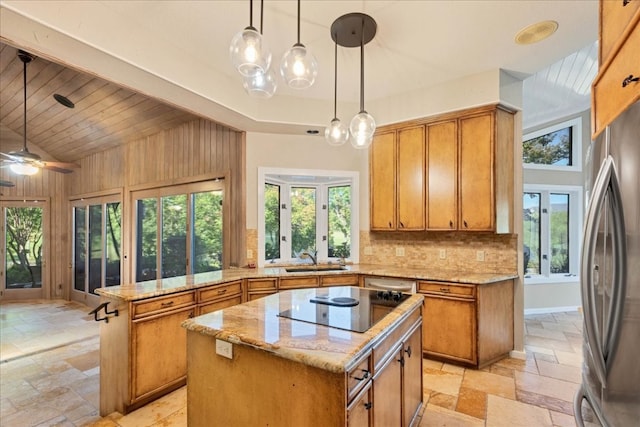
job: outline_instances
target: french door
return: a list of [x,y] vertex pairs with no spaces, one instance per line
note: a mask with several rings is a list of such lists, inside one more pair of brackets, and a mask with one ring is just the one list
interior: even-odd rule
[[36,200],[25,200],[21,201],[4,201],[0,202],[2,213],[2,225],[0,231],[0,236],[2,243],[0,254],[2,265],[0,291],[0,299],[4,300],[15,299],[32,299],[45,298],[48,290],[48,271],[46,262],[48,239],[48,202]]
[[99,296],[95,293],[96,289],[121,284],[122,270],[122,204],[120,195],[107,196],[71,201],[73,223],[72,284],[71,299],[95,307],[99,302]]

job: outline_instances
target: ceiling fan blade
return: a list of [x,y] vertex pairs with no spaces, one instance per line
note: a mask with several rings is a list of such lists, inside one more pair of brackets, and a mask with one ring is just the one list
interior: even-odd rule
[[74,169],[79,168],[79,166],[73,163],[55,162],[44,161],[40,167],[44,169],[67,174],[74,171],[70,169]]
[[12,182],[3,180],[0,180],[0,187],[13,187],[16,185]]

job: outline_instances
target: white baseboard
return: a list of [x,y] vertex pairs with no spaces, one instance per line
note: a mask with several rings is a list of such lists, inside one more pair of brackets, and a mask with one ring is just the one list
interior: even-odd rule
[[526,360],[526,353],[527,352],[523,351],[512,350],[511,352],[510,350],[509,356],[512,358],[524,360]]
[[581,306],[566,306],[564,307],[552,307],[542,308],[524,309],[524,315],[533,314],[546,314],[551,313],[564,312],[581,311]]

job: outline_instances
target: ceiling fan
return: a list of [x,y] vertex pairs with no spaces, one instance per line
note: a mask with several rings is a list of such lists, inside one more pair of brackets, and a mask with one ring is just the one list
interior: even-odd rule
[[[73,168],[78,168],[76,164],[70,163],[47,161],[42,160],[40,156],[29,151],[27,147],[27,137],[26,133],[27,125],[27,78],[26,74],[27,64],[36,57],[22,50],[18,50],[18,56],[23,63],[24,71],[23,75],[24,89],[24,106],[23,139],[23,146],[21,150],[8,152],[9,153],[0,152],[0,156],[5,157],[0,159],[0,167],[4,167],[8,166],[14,173],[21,175],[33,175],[40,169],[44,169],[62,173],[71,173]],[[9,187],[12,183],[8,181],[0,180],[0,186]]]

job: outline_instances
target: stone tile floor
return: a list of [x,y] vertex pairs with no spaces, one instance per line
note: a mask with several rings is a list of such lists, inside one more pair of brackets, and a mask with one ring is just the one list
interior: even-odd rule
[[[125,416],[115,413],[103,418],[99,417],[99,326],[88,314],[89,308],[77,303],[57,300],[39,301],[0,303],[0,426],[14,427],[27,426],[107,426],[111,427],[186,426],[186,387],[182,388]],[[423,368],[424,382],[424,404],[418,426],[575,426],[571,401],[580,381],[582,316],[578,311],[525,316],[527,360],[511,358],[504,359],[482,370],[474,370],[425,359]]]

